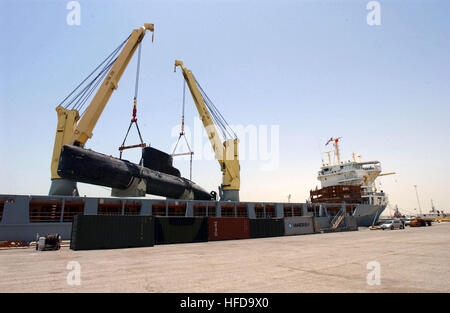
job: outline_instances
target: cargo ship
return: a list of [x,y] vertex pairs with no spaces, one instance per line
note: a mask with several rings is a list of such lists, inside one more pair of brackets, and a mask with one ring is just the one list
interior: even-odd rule
[[[204,217],[212,220],[216,218],[246,218],[250,224],[260,221],[284,219],[286,234],[305,231],[302,229],[311,227],[308,233],[317,232],[331,227],[332,219],[331,212],[346,212],[344,220],[340,227],[357,231],[355,219],[349,214],[357,209],[357,204],[300,203],[272,202],[249,202],[202,200],[160,199],[152,199],[141,197],[90,197],[68,196],[28,195],[0,194],[0,241],[21,241],[30,242],[36,240],[36,234],[59,233],[64,241],[71,238],[72,223],[77,215],[141,216],[189,218]],[[311,221],[308,225],[302,221],[306,220]],[[323,212],[329,212],[326,217]]]
[[[382,173],[381,165],[379,161],[361,161],[360,154],[357,161],[354,152],[351,161],[342,162],[338,143],[342,137],[328,139],[327,145],[333,142],[334,150],[325,152],[328,156],[328,164],[322,160],[322,166],[318,174],[318,179],[321,183],[321,187],[310,191],[310,199],[311,203],[319,204],[344,204],[356,206],[353,210],[347,212],[356,217],[358,225],[367,227],[377,223],[380,216],[385,209],[388,203],[388,198],[383,190],[378,191],[375,182],[376,178],[382,176],[396,174],[394,173]],[[334,216],[335,212],[330,212],[324,209],[322,215],[333,214]],[[334,152],[334,158],[330,155]]]
[[[149,216],[162,217],[197,217],[220,218],[224,217],[245,218],[250,220],[267,219],[285,219],[287,233],[300,223],[295,222],[295,218],[312,218],[315,232],[333,227],[338,217],[342,216],[343,224],[338,226],[369,226],[377,222],[379,217],[386,207],[388,199],[384,192],[376,190],[375,181],[377,177],[394,173],[381,174],[380,162],[376,161],[364,162],[353,160],[353,162],[340,162],[339,139],[333,139],[337,163],[333,164],[329,153],[329,164],[323,164],[317,179],[322,183],[322,189],[310,190],[310,200],[304,203],[220,201],[212,199],[172,199],[168,194],[166,200],[152,199],[144,197],[121,196],[111,197],[92,197],[45,195],[14,195],[0,194],[0,241],[10,240],[34,241],[37,234],[59,233],[63,239],[70,239],[73,219],[77,215]],[[178,193],[184,191],[176,189],[175,180],[169,185]],[[201,196],[203,191],[200,187],[196,187]],[[294,218],[293,222],[289,222],[289,218]],[[162,178],[162,172],[158,172]]]

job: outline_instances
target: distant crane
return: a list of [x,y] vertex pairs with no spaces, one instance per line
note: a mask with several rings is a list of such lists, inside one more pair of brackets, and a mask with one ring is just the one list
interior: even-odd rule
[[419,212],[422,216],[422,213],[420,203],[417,189],[417,185],[414,185],[416,191],[416,195],[418,203],[419,208]]

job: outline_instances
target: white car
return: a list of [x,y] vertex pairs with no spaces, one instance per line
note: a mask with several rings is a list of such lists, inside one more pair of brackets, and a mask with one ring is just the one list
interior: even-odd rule
[[405,227],[402,221],[400,220],[390,220],[392,221],[388,221],[382,224],[381,227],[383,230],[388,229],[394,230],[395,229],[404,229]]

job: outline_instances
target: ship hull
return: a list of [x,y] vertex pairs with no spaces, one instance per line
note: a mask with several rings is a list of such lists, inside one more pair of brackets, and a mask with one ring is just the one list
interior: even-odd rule
[[364,227],[368,227],[372,225],[377,223],[380,216],[385,209],[387,205],[377,205],[361,204],[356,207],[356,208],[353,214],[357,219],[357,222],[358,226]]

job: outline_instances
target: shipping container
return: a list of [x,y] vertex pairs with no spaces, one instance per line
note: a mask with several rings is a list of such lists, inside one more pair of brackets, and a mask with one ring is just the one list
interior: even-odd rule
[[284,236],[284,222],[282,218],[276,219],[270,219],[260,218],[258,219],[250,219],[250,237],[253,238],[273,237],[280,236]]
[[211,241],[222,240],[241,239],[245,239],[250,238],[250,231],[249,218],[237,217],[238,218],[228,217],[224,217],[218,218],[214,217],[210,217],[208,220],[208,240]]
[[208,241],[208,224],[207,217],[155,217],[155,240],[156,244],[184,243],[199,242],[204,242]]
[[73,250],[111,249],[121,248],[144,247],[150,247],[154,245],[155,239],[154,218],[150,216],[113,216],[91,215],[76,215],[72,224],[72,229],[70,247]]
[[287,235],[292,235],[309,234],[314,233],[314,224],[313,217],[309,216],[305,216],[299,217],[300,216],[296,216],[292,217],[285,217],[284,220],[284,234]]

